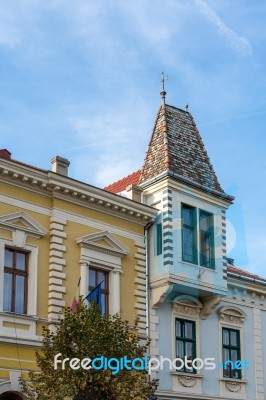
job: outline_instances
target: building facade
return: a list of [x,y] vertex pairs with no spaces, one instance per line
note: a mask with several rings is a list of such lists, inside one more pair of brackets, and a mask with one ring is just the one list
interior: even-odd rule
[[52,171],[42,170],[14,160],[8,150],[0,150],[0,326],[0,399],[21,399],[19,392],[19,377],[27,377],[27,371],[35,369],[35,352],[41,345],[42,326],[54,326],[65,307],[71,306],[74,297],[80,295],[85,296],[102,281],[102,302],[104,310],[112,314],[121,312],[123,318],[133,323],[136,317],[140,317],[139,332],[140,336],[146,336],[146,293],[144,228],[157,214],[156,210],[143,204],[119,196],[68,177],[69,161],[57,156],[52,161]]
[[218,180],[192,116],[189,112],[165,104],[163,93],[163,102],[158,113],[143,165],[140,170],[105,188],[109,191],[131,197],[133,193],[142,203],[158,208],[156,219],[148,230],[147,263],[149,311],[147,317],[151,341],[150,356],[158,359],[162,357],[171,361],[175,360],[175,364],[165,360],[162,369],[158,368],[152,375],[159,379],[158,398],[162,400],[209,399],[234,399],[261,400],[266,398],[266,369],[264,362],[266,355],[266,338],[262,331],[266,328],[266,280],[235,267],[232,260],[227,258],[226,247],[226,211],[233,201],[233,197],[224,192]]

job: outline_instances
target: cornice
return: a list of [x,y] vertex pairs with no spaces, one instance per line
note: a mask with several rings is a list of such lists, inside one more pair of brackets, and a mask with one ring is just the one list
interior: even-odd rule
[[41,171],[28,166],[17,164],[10,160],[0,159],[0,181],[4,182],[10,185],[22,188],[39,194],[57,198],[87,207],[98,211],[117,216],[124,219],[129,220],[144,226],[154,218],[158,211],[151,207],[117,195],[85,183],[48,171]]

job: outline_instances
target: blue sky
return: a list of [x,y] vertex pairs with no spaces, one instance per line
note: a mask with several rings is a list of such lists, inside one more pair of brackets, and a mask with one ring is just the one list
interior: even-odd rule
[[9,148],[14,158],[50,170],[50,159],[57,154],[71,160],[70,176],[101,187],[128,174],[141,166],[160,102],[161,70],[169,75],[166,87],[168,104],[182,108],[188,103],[223,188],[237,198],[228,215],[230,232],[229,255],[236,259],[236,265],[265,276],[266,258],[265,174],[266,164],[265,150],[266,142],[266,56],[265,52],[266,30],[266,3],[259,0],[176,0],[154,1],[142,0],[128,1],[124,0],[70,1],[11,0],[1,3],[0,24],[0,126],[1,148]]

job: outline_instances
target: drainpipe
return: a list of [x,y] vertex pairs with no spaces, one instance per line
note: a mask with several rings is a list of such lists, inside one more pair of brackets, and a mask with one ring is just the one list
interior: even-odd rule
[[153,222],[149,222],[144,228],[145,241],[146,253],[146,280],[146,334],[149,339],[150,333],[150,310],[149,312],[150,306],[150,284],[149,257],[149,237],[148,232],[151,227],[153,224]]

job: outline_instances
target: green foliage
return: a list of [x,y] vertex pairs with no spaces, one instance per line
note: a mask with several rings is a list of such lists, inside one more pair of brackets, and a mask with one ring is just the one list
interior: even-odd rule
[[101,356],[120,359],[126,356],[130,360],[144,357],[147,351],[148,343],[140,345],[136,332],[137,324],[133,327],[129,325],[128,321],[123,321],[118,315],[112,316],[101,316],[95,304],[89,310],[81,300],[74,315],[68,307],[55,333],[44,328],[42,353],[36,353],[37,362],[40,372],[30,372],[30,382],[22,382],[25,398],[29,400],[71,400],[140,400],[149,399],[154,392],[156,380],[150,381],[146,370],[122,370],[114,375],[111,370],[85,370],[81,368],[77,370],[72,370],[67,363],[64,371],[59,363],[58,370],[54,369],[54,355],[62,353],[61,359],[68,358],[88,358],[92,359]]

